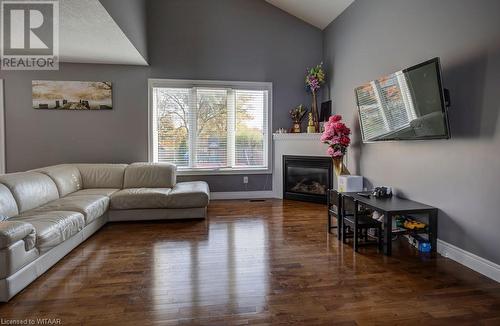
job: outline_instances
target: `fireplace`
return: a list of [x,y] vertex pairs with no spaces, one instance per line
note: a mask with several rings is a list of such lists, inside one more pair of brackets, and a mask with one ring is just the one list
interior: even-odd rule
[[327,157],[309,156],[295,156],[283,155],[283,198],[287,199],[326,203],[328,189],[332,187],[332,165],[331,158]]

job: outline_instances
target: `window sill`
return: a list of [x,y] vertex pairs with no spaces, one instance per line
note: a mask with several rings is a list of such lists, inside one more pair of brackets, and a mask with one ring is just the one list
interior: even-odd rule
[[260,169],[245,169],[237,170],[239,169],[223,170],[224,169],[218,170],[211,170],[213,169],[207,170],[177,170],[177,175],[181,176],[198,175],[237,175],[268,174],[272,174],[271,169],[267,168],[262,168]]

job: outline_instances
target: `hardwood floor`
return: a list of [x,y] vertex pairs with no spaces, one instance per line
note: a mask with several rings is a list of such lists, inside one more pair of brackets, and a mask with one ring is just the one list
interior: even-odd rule
[[314,325],[357,325],[419,324],[434,325],[481,324],[500,325],[500,285],[448,259],[421,255],[402,242],[394,244],[394,257],[384,257],[374,248],[362,248],[356,255],[350,245],[343,245],[333,236],[326,234],[326,206],[289,201],[269,200],[264,202],[232,201],[215,201],[210,204],[208,221],[109,223],[8,303],[0,305],[0,316],[3,320],[32,318],[59,318],[64,325],[145,325],[156,324],[167,325],[190,324],[202,325],[283,324]]

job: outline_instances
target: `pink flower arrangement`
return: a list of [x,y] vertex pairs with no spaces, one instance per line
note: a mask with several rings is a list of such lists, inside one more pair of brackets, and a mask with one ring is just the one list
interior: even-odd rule
[[338,115],[334,115],[329,118],[329,121],[325,123],[325,130],[321,137],[321,141],[329,145],[327,152],[328,155],[335,159],[341,159],[346,153],[348,147],[351,141],[350,137],[351,131],[342,121],[342,116]]

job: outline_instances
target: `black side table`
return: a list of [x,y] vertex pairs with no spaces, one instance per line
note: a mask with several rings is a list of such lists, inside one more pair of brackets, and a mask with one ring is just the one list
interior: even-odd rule
[[394,196],[390,198],[377,198],[373,196],[368,197],[362,196],[357,193],[340,193],[341,196],[348,197],[357,202],[358,205],[377,211],[384,215],[384,219],[383,223],[384,229],[384,254],[388,256],[392,255],[392,238],[393,234],[392,229],[392,220],[395,215],[420,214],[424,214],[428,215],[429,219],[428,237],[431,244],[431,251],[436,253],[438,224],[437,222],[438,214],[438,209],[421,203],[401,198]]

